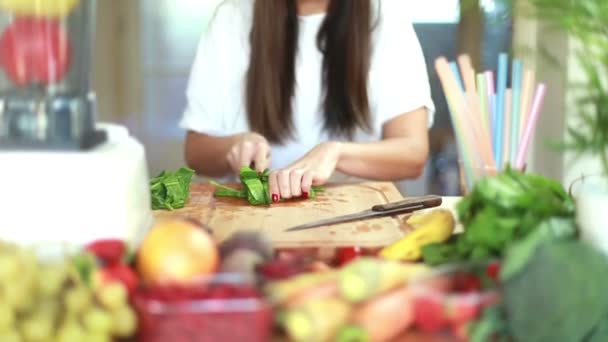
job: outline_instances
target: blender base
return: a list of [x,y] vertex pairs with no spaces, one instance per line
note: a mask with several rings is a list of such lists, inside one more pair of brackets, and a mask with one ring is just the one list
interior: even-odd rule
[[0,235],[2,239],[25,245],[44,245],[61,243],[72,246],[80,246],[96,239],[111,238],[121,238],[136,247],[154,222],[150,203],[149,180],[144,147],[127,133],[127,129],[120,126],[99,124],[98,129],[107,135],[108,141],[87,151],[0,151],[0,178],[3,184],[0,200]]
[[6,150],[35,151],[87,151],[107,142],[107,132],[103,130],[95,130],[83,136],[80,141],[61,140],[49,141],[18,140],[14,139],[10,140],[4,140],[0,139],[0,151]]

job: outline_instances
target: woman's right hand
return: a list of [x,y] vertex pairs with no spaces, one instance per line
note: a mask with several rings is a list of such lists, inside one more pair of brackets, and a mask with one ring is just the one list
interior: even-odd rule
[[263,136],[256,133],[246,133],[241,135],[233,145],[227,155],[226,158],[232,170],[237,174],[239,174],[241,167],[248,167],[254,164],[256,170],[261,172],[270,167],[271,155],[271,151],[269,143]]

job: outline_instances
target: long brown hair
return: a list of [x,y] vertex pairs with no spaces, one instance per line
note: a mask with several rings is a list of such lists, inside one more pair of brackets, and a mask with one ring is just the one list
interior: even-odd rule
[[[293,135],[292,101],[295,87],[295,70],[298,41],[298,17],[296,0],[255,0],[253,15],[253,24],[250,34],[250,61],[246,77],[246,108],[251,129],[263,135],[272,143],[280,143]],[[351,137],[357,128],[370,130],[370,113],[367,89],[371,51],[372,17],[372,9],[371,0],[330,0],[326,16],[317,35],[317,43],[319,50],[323,53],[322,74],[324,95],[323,104],[325,130],[334,135]]]

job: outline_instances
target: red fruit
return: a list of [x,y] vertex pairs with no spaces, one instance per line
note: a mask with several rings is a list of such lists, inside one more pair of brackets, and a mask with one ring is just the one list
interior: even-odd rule
[[444,309],[440,298],[428,295],[420,295],[415,297],[414,302],[414,321],[416,326],[423,332],[436,332],[442,329],[447,323],[444,313]]
[[122,240],[116,239],[102,239],[94,241],[86,246],[85,249],[90,252],[94,254],[104,265],[113,265],[121,262],[125,255],[127,250],[126,245]]
[[489,277],[495,281],[498,281],[498,278],[500,270],[500,263],[498,262],[494,262],[490,264],[489,264],[486,269],[486,273]]
[[58,21],[50,19],[25,17],[15,19],[7,28],[0,38],[0,62],[8,77],[18,86],[22,86],[37,82],[47,85],[59,82],[64,78],[68,71],[71,60],[71,45],[67,34]]
[[116,264],[114,265],[107,266],[99,270],[99,281],[104,282],[111,282],[116,281],[120,282],[125,286],[129,293],[129,294],[133,294],[137,288],[139,284],[139,280],[136,274],[132,269],[127,266],[123,264]]
[[344,265],[355,259],[363,254],[361,248],[359,247],[343,247],[338,249],[337,256],[339,266],[340,265]]
[[481,291],[482,286],[481,285],[481,281],[476,275],[468,273],[459,273],[454,276],[453,281],[453,291],[459,293],[466,293],[477,292]]
[[269,279],[276,280],[280,280],[289,278],[303,272],[295,265],[291,261],[281,260],[274,260],[261,265],[258,269],[261,275]]

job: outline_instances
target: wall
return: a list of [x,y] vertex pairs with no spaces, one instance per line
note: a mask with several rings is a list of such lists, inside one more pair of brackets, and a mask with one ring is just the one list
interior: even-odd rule
[[[573,93],[568,85],[575,81],[584,80],[584,76],[576,60],[575,55],[578,43],[563,32],[550,28],[547,25],[518,14],[516,18],[514,37],[514,44],[517,48],[517,54],[528,64],[536,68],[538,72],[537,80],[546,82],[548,90],[531,151],[528,161],[529,171],[539,173],[560,180],[567,188],[577,178],[584,174],[596,174],[600,172],[600,162],[595,158],[589,158],[575,159],[572,153],[566,153],[554,149],[547,145],[552,141],[562,141],[566,136],[566,126],[578,123],[577,108],[574,102]],[[542,47],[547,48],[558,64],[553,64],[539,52]]]

